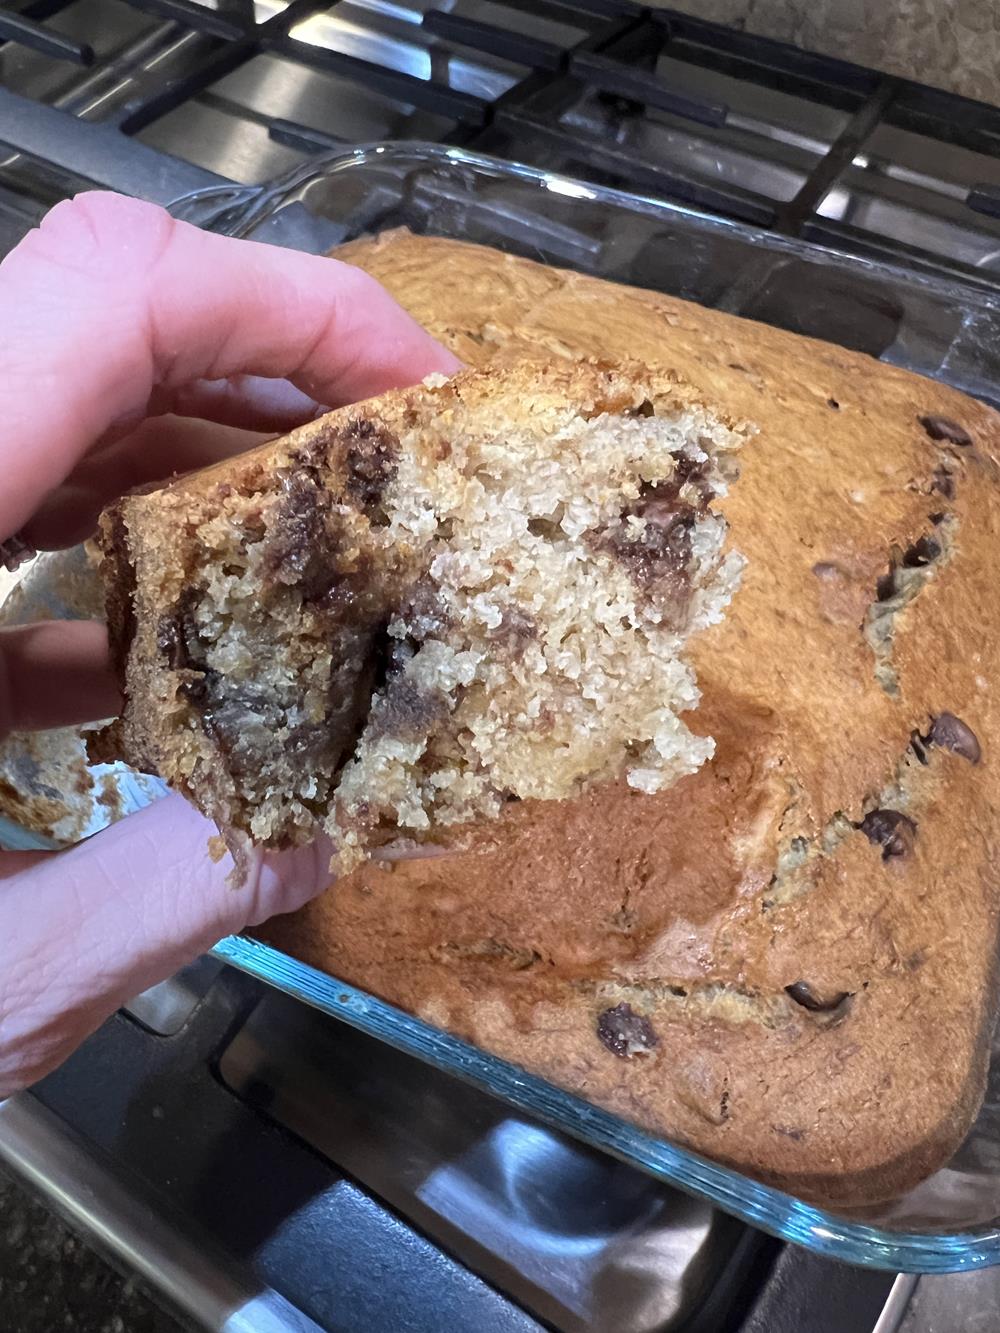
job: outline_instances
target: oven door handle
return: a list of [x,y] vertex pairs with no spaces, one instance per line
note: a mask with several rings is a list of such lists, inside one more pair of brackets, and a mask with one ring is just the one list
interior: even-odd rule
[[118,1267],[136,1275],[157,1291],[174,1311],[211,1333],[324,1333],[319,1325],[216,1248],[208,1239],[174,1223],[167,1210],[125,1186],[110,1157],[86,1145],[78,1134],[27,1092],[0,1102],[0,1162],[31,1189],[39,1193],[79,1232]]

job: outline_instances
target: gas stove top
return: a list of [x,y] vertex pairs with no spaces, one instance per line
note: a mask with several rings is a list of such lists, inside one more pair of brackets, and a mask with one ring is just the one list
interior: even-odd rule
[[649,10],[625,0],[339,0],[21,0],[0,13],[0,138],[14,149],[0,163],[1,236],[10,242],[48,202],[76,184],[97,184],[163,199],[222,178],[245,184],[265,182],[330,146],[403,138],[450,143],[695,205],[708,211],[862,254],[886,256],[992,287],[1000,284],[1000,110],[663,9]]
[[[845,1269],[784,1245],[508,1109],[496,1100],[207,959],[129,1005],[34,1092],[0,1106],[0,1155],[127,1265],[143,1273],[171,1306],[204,1328],[259,1329],[516,1330],[732,1333],[888,1333],[923,1329],[913,1279]],[[113,188],[165,204],[205,187],[263,185],[333,148],[390,139],[437,141],[688,204],[713,214],[991,288],[1000,286],[1000,110],[629,0],[235,0],[23,0],[0,11],[0,254],[11,248],[53,202],[84,187]],[[958,1309],[951,1278],[920,1279],[924,1309]],[[720,275],[718,304],[726,305],[732,275]]]

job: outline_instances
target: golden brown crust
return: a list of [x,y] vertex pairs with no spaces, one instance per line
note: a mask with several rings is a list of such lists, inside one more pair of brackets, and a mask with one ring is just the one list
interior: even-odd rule
[[[895,1195],[941,1164],[964,1135],[981,1100],[993,1006],[997,930],[1000,701],[988,686],[1000,651],[1000,608],[993,588],[1000,513],[996,499],[1000,417],[957,392],[853,353],[646,291],[626,289],[458,243],[393,233],[339,252],[380,279],[415,316],[471,364],[528,356],[627,355],[678,374],[710,402],[761,427],[724,509],[749,568],[727,619],[692,645],[704,702],[691,725],[717,739],[716,760],[655,798],[615,789],[557,807],[514,806],[469,856],[359,871],[296,917],[271,923],[265,934],[274,944],[504,1056],[642,1125],[799,1194],[847,1206]],[[957,716],[977,735],[983,756],[973,764],[968,745],[912,744],[943,712]],[[890,828],[871,812],[888,807],[914,822]]]

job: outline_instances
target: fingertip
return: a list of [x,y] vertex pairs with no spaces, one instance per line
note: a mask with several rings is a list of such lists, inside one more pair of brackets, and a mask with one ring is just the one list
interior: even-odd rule
[[328,839],[321,837],[313,844],[280,852],[250,851],[245,877],[239,883],[231,853],[217,856],[218,828],[180,795],[173,793],[113,825],[91,840],[96,859],[106,880],[142,895],[141,909],[147,914],[185,923],[179,934],[199,925],[216,939],[260,923],[275,915],[294,912],[332,882],[329,866],[334,848]]

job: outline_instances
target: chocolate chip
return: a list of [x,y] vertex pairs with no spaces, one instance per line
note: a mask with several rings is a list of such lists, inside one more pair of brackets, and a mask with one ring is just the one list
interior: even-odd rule
[[449,627],[450,617],[438,589],[429,577],[418,580],[405,594],[400,600],[399,617],[421,638],[433,637],[441,634]]
[[597,1036],[604,1046],[617,1057],[626,1059],[638,1054],[648,1053],[658,1044],[658,1040],[649,1021],[645,1016],[638,1014],[625,1002],[601,1012],[597,1021]]
[[388,678],[383,697],[374,705],[368,723],[370,735],[374,738],[385,736],[407,742],[419,741],[437,724],[449,715],[451,707],[448,697],[443,691],[414,683],[405,677]]
[[198,660],[201,655],[201,643],[192,614],[195,594],[190,589],[179,598],[171,611],[164,614],[158,622],[156,639],[158,651],[166,658],[168,667],[174,671],[189,669],[201,670]]
[[882,861],[907,855],[912,849],[917,829],[915,822],[909,817],[899,811],[878,808],[869,812],[855,827],[864,834],[872,844],[882,846]]
[[942,464],[934,472],[931,484],[931,490],[936,491],[948,500],[953,500],[955,496],[955,486],[953,474]]
[[679,508],[680,493],[683,488],[693,489],[697,496],[696,510],[701,513],[713,496],[706,474],[710,464],[708,458],[698,459],[682,452],[674,456],[674,472],[667,480],[643,484],[638,498],[626,511],[626,515],[643,517],[652,522],[667,522]]
[[850,993],[845,991],[837,992],[829,996],[824,996],[817,993],[810,984],[803,980],[799,980],[785,987],[785,991],[794,1002],[812,1013],[830,1013],[840,1008],[850,998]]
[[489,631],[488,638],[515,661],[521,660],[528,644],[537,639],[539,634],[538,626],[534,619],[517,606],[510,606],[503,611],[500,624]]
[[942,546],[933,536],[923,535],[902,551],[897,545],[892,548],[889,572],[879,577],[876,583],[876,597],[879,602],[889,601],[896,595],[900,588],[897,572],[901,567],[907,569],[920,569],[928,567],[942,555]]
[[629,409],[626,415],[633,417],[646,418],[650,418],[654,416],[655,410],[651,401],[647,399],[642,401],[639,405],[633,408]]
[[32,559],[38,554],[35,548],[16,534],[0,543],[0,562],[8,572],[13,573],[23,564]]
[[840,406],[839,402],[832,397],[827,398],[827,404],[831,409],[835,410],[839,410]]
[[347,491],[367,512],[376,509],[388,483],[395,474],[399,450],[399,439],[380,424],[364,417],[350,421],[344,432],[344,441],[346,445]]
[[265,557],[267,578],[279,584],[298,588],[306,600],[318,600],[330,586],[331,551],[332,535],[328,532],[332,498],[322,485],[315,467],[300,467],[281,476],[282,495],[270,518]]
[[636,503],[634,512],[646,520],[644,528],[637,534],[623,524],[612,530],[602,541],[625,566],[633,580],[652,591],[669,617],[681,624],[690,601],[691,589],[688,567],[692,554],[692,535],[700,509],[677,501],[675,497],[667,493],[671,483],[662,488],[650,488]]
[[970,446],[973,442],[972,438],[962,426],[950,418],[934,415],[919,416],[919,422],[929,437],[935,441],[946,441],[961,446]]
[[920,568],[925,567],[940,557],[942,547],[933,537],[923,536],[907,548],[903,555],[902,563],[905,568]]
[[935,511],[930,514],[929,517],[930,522],[935,526],[939,526],[944,521],[947,516],[944,511]]
[[178,693],[194,707],[201,708],[207,703],[209,696],[209,683],[206,675],[200,675],[191,680],[182,682],[178,687]]
[[943,712],[934,718],[926,739],[927,744],[940,746],[966,759],[973,764],[978,764],[981,757],[981,748],[977,737],[970,727],[950,712]]
[[803,1129],[796,1127],[790,1127],[774,1124],[772,1127],[776,1132],[795,1141],[801,1141],[806,1133]]

